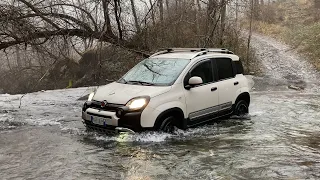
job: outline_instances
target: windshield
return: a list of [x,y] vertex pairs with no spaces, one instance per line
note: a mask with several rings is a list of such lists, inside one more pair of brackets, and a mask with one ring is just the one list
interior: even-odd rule
[[118,82],[123,83],[129,83],[134,84],[138,83],[142,85],[172,85],[177,78],[185,67],[190,61],[191,60],[185,59],[146,59],[141,62],[131,69],[126,75],[121,78]]

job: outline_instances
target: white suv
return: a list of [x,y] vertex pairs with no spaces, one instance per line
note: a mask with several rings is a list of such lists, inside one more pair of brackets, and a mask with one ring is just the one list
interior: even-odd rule
[[233,114],[238,115],[248,114],[250,101],[248,82],[246,78],[243,74],[243,68],[238,56],[226,49],[202,49],[180,48],[173,48],[159,52],[142,61],[125,74],[122,78],[115,82],[100,87],[94,92],[90,94],[88,100],[84,105],[82,111],[82,115],[83,121],[87,128],[99,130],[114,130],[132,132],[146,130],[158,130],[168,132],[172,132],[175,127],[184,129],[205,123],[221,117],[228,117]]

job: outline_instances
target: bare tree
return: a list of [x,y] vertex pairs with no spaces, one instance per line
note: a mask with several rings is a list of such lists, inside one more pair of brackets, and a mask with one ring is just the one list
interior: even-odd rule
[[121,12],[120,10],[119,12],[120,6],[121,8],[120,4],[120,0],[114,0],[114,12],[116,20],[118,31],[120,41],[121,40],[123,40],[123,33],[120,20]]
[[164,13],[163,0],[158,0],[159,7],[160,17],[160,21],[163,22],[164,18]]
[[[123,36],[120,19],[120,7],[119,0],[114,0],[114,15],[116,20],[118,35],[113,34],[113,26],[110,19],[110,0],[101,0],[101,7],[98,3],[95,7],[93,2],[79,1],[81,3],[77,4],[72,1],[57,1],[53,2],[37,0],[37,1],[16,0],[11,3],[7,3],[1,4],[0,21],[2,28],[0,28],[0,50],[8,48],[15,45],[22,44],[30,45],[37,44],[42,44],[55,37],[77,37],[87,39],[95,39],[131,49],[136,49],[136,47],[132,46]],[[99,13],[103,13],[103,19],[100,18]],[[63,9],[69,9],[70,12],[64,12]],[[91,11],[85,10],[91,8]],[[96,11],[96,14],[91,13]],[[13,27],[8,29],[8,26]]]
[[253,15],[255,19],[259,19],[260,17],[260,4],[259,0],[254,0],[253,3],[253,7],[254,5],[253,10],[254,10]]
[[[46,0],[5,0],[0,2],[0,51],[4,56],[0,59],[8,73],[0,73],[0,81],[14,77],[22,81],[18,85],[10,88],[10,80],[6,81],[11,90],[20,86],[30,90],[37,84],[39,79],[44,81],[48,80],[49,88],[62,87],[68,78],[78,78],[88,74],[87,69],[93,69],[98,72],[92,73],[90,79],[101,79],[108,70],[106,64],[106,48],[117,47],[147,57],[148,53],[164,47],[225,47],[240,53],[246,52],[250,45],[250,36],[246,47],[239,36],[239,27],[237,23],[244,13],[239,11],[245,9],[241,6],[248,0],[236,1],[236,23],[230,21],[229,5],[234,4],[233,0],[177,0],[173,1],[165,0],[139,0],[139,8],[136,0],[125,1],[119,0],[56,0],[52,1]],[[253,6],[262,0],[250,0],[250,19],[254,18]],[[88,61],[82,61],[87,54],[91,54]],[[71,68],[79,67],[81,72],[77,70],[71,72]],[[138,13],[138,8],[146,10]],[[130,59],[138,59],[133,57]]]
[[153,4],[152,0],[149,0],[149,1],[151,8],[150,7],[151,16],[153,24],[154,27],[155,25],[155,18],[154,7],[153,9],[154,5],[154,2]]
[[223,46],[223,39],[226,20],[226,8],[227,4],[226,0],[221,0],[221,5],[220,3],[221,10],[220,8],[221,20],[220,35],[220,45]]
[[255,0],[251,0],[250,7],[251,8],[250,11],[250,17],[249,24],[250,22],[249,28],[249,32],[248,37],[247,44],[246,65],[248,69],[248,71],[250,71],[249,66],[250,60],[249,62],[250,57],[249,59],[250,53],[250,46],[252,34],[252,28],[253,18],[255,10],[254,7],[255,9]]
[[138,20],[138,18],[136,12],[135,4],[134,0],[130,0],[131,2],[131,6],[134,19],[135,26],[138,33],[140,33],[140,26]]

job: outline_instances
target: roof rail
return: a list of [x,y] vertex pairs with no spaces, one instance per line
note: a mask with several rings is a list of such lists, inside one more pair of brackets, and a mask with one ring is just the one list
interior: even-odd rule
[[208,53],[206,52],[208,51],[201,51],[197,53],[191,58],[189,59],[192,59],[198,56],[200,56]]
[[160,49],[162,50],[158,52],[151,55],[150,57],[157,56],[157,55],[169,53],[174,52],[198,52],[193,58],[198,56],[200,55],[207,54],[204,52],[214,52],[219,53],[234,54],[233,52],[228,50],[229,49],[221,48],[168,48],[166,49]]
[[222,53],[231,54],[235,54],[233,52],[227,49],[223,48],[219,49],[220,48],[210,48],[206,50],[209,52],[213,52]]

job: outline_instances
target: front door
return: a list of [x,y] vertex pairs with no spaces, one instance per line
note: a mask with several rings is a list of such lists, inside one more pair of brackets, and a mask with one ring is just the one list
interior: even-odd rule
[[187,107],[187,110],[189,117],[188,125],[190,126],[198,124],[209,120],[215,117],[216,113],[218,113],[219,109],[218,102],[219,88],[214,84],[213,67],[212,60],[204,60],[194,65],[189,72],[185,79],[185,86],[190,78],[190,77],[197,76],[202,78],[203,83],[192,88],[188,90],[186,88],[185,93]]

